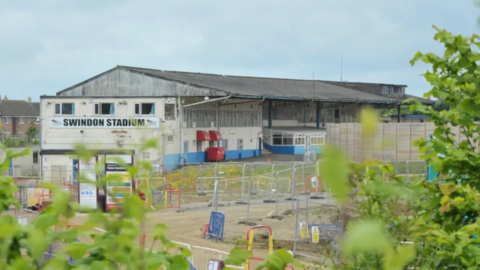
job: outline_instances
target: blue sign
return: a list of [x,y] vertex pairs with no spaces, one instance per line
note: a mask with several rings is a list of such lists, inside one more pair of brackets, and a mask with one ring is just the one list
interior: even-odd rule
[[220,240],[224,241],[223,237],[225,220],[225,214],[221,212],[213,211],[212,210],[209,224],[208,229],[206,236],[210,237],[209,238],[209,239]]
[[95,195],[93,190],[83,190],[85,191],[81,191],[81,195],[84,196],[93,196]]

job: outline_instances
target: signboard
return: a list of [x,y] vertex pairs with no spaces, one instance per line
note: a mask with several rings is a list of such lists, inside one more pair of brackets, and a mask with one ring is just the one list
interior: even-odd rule
[[133,162],[131,155],[107,155],[106,158],[105,171],[107,176],[114,174],[120,175],[122,181],[118,182],[107,182],[106,189],[107,189],[106,202],[106,206],[107,210],[118,207],[122,202],[125,195],[126,194],[132,195],[132,180],[127,170],[116,162],[113,158],[121,160],[128,165],[131,165]]
[[160,128],[160,118],[156,117],[135,117],[133,118],[119,117],[57,117],[53,117],[49,119],[49,128],[102,128],[123,129],[130,128],[128,129],[141,128]]
[[213,211],[212,210],[211,214],[208,230],[206,235],[211,239],[220,240],[224,241],[223,237],[225,220],[225,214],[221,212]]
[[312,186],[313,188],[317,188],[318,186],[318,177],[314,176],[316,177],[312,177],[311,180]]
[[222,270],[225,266],[224,261],[216,260],[209,260],[207,267],[207,270]]
[[[95,184],[80,182],[79,187],[79,199],[80,207],[95,209],[97,208],[97,188]],[[86,178],[91,181],[96,181],[96,174],[95,169],[96,161],[96,157],[93,157],[90,161],[86,162],[81,160],[79,162],[79,169],[80,173]]]
[[132,183],[131,178],[128,172],[107,172],[107,176],[113,174],[117,174],[121,175],[121,182],[107,182],[107,209],[115,208],[117,204],[121,204],[123,200],[125,194],[132,194]]
[[315,227],[312,227],[312,242],[315,243],[319,243],[320,233],[319,228],[317,226],[313,226]]
[[307,224],[305,222],[301,222],[300,225],[300,235],[301,239],[306,239],[308,237],[308,233]]

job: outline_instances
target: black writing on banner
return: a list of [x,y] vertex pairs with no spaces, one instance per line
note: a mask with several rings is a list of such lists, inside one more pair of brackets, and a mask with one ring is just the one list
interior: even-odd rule
[[63,126],[68,127],[80,127],[89,126],[96,127],[96,126],[100,127],[104,126],[111,127],[127,127],[138,126],[142,127],[146,126],[146,119],[63,119]]
[[123,167],[117,164],[111,163],[107,163],[106,166],[106,171],[112,172],[123,171],[127,171],[126,168]]

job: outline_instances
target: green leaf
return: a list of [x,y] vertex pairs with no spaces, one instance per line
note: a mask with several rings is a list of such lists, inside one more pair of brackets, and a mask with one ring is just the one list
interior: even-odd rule
[[455,191],[455,185],[453,183],[450,183],[446,184],[440,184],[439,186],[442,193],[443,194],[446,196],[448,196]]
[[325,145],[324,152],[324,159],[320,163],[320,172],[326,182],[328,186],[336,197],[341,203],[345,203],[347,199],[346,195],[347,195],[350,189],[348,185],[348,181],[349,163],[347,159],[344,154],[331,145]]
[[415,256],[415,250],[414,245],[399,245],[397,253],[392,253],[394,252],[390,250],[387,254],[385,262],[385,269],[388,270],[399,270],[404,269],[405,266],[411,261],[412,261]]
[[364,221],[360,221],[354,224],[350,227],[345,236],[344,249],[347,255],[352,256],[362,252],[377,252],[382,253],[386,252],[390,245],[388,240],[385,234],[385,227],[381,221],[377,220],[368,220]]
[[365,108],[367,109],[362,109],[360,116],[362,128],[362,132],[364,137],[368,137],[373,135],[373,134],[377,128],[378,127],[379,119],[377,112],[372,108]]
[[65,248],[67,254],[74,259],[79,259],[83,257],[86,254],[88,246],[84,243],[80,243],[76,242],[78,243],[72,243],[68,244]]
[[239,266],[246,262],[248,258],[252,257],[252,251],[236,247],[231,250],[229,255],[225,260],[225,264],[237,266]]
[[33,258],[37,259],[37,260],[41,258],[42,257],[44,252],[47,248],[49,244],[44,233],[40,230],[35,228],[31,229],[29,229],[28,234],[28,242],[29,248]]
[[188,270],[189,268],[189,264],[185,257],[182,255],[177,255],[173,257],[173,259],[168,268],[170,270]]

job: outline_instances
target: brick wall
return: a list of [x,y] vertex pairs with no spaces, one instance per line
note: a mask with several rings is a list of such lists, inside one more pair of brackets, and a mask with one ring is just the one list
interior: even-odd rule
[[[31,123],[34,123],[35,127],[39,130],[40,130],[40,125],[36,123],[36,121],[37,117],[1,117],[1,125],[5,132],[9,136],[21,136],[23,133],[26,137],[26,133],[28,129],[31,125]],[[5,137],[4,133],[1,137]]]

